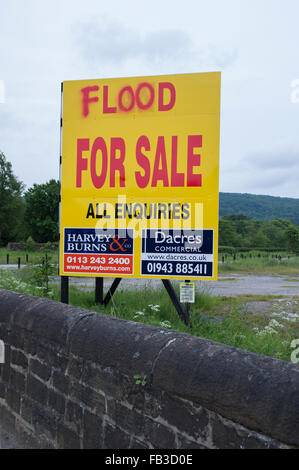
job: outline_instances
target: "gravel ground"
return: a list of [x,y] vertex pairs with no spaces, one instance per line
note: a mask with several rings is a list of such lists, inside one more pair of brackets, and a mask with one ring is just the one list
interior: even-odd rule
[[212,295],[223,295],[227,296],[246,295],[265,295],[292,296],[299,295],[299,276],[295,276],[261,275],[251,275],[233,274],[228,276],[219,276],[219,281],[202,281],[202,285],[206,287]]
[[[248,294],[255,295],[269,295],[294,296],[299,295],[299,276],[293,275],[288,276],[272,275],[253,275],[232,273],[228,275],[218,275],[218,281],[196,281],[196,286],[197,290],[205,289],[212,295],[229,296],[244,295]],[[118,288],[123,289],[143,288],[145,286],[155,289],[160,288],[162,284],[160,279],[137,279],[123,278]],[[93,289],[95,282],[94,278],[82,277],[75,277],[70,277],[70,283],[76,285],[83,290],[86,289]],[[113,278],[105,278],[104,283],[104,288],[108,289],[113,282]],[[0,269],[16,269],[18,265],[0,265]],[[60,279],[57,276],[53,278],[54,283],[59,283]],[[25,268],[25,265],[20,266]],[[174,283],[179,282],[175,280]]]
[[[228,275],[218,275],[218,281],[196,281],[196,289],[201,290],[203,289],[212,295],[226,296],[247,295],[273,295],[290,297],[299,295],[299,276],[293,276],[263,275],[232,274]],[[130,279],[124,278],[119,285],[118,289],[141,289],[147,286],[154,289],[162,287],[162,283],[160,279]],[[70,285],[75,285],[83,290],[93,289],[96,281],[92,278],[82,277],[72,277],[70,280]],[[113,278],[104,278],[104,288],[106,291],[113,282]],[[55,282],[60,282],[56,276]],[[175,280],[173,283],[180,282]]]
[[[16,264],[12,264],[6,265],[7,264],[3,265],[0,265],[0,269],[6,269],[13,270],[18,269],[18,265]],[[20,265],[20,268],[24,268],[27,266],[25,265]]]

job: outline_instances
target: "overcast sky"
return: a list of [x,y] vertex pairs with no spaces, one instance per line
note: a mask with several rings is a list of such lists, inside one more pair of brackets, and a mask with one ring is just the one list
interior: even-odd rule
[[0,99],[0,149],[12,163],[14,172],[29,188],[34,183],[43,183],[52,178],[58,179],[60,96],[60,84],[63,80],[222,71],[220,170],[220,191],[241,192],[299,198],[299,0],[125,0],[80,0],[0,0],[0,78],[5,84],[5,101]]

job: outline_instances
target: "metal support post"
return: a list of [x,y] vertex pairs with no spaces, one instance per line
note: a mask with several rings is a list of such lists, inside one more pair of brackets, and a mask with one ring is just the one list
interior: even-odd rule
[[103,296],[104,278],[102,277],[96,277],[95,280],[95,303],[96,305],[101,304],[103,304]]
[[61,276],[61,302],[67,304],[69,303],[69,277],[67,276]]
[[121,282],[121,278],[115,278],[112,285],[111,286],[105,298],[103,304],[104,302],[105,308],[111,299],[120,282]]
[[188,326],[190,326],[186,313],[183,308],[170,281],[167,279],[162,279],[163,284],[167,291],[173,304],[176,309],[178,314],[183,322]]

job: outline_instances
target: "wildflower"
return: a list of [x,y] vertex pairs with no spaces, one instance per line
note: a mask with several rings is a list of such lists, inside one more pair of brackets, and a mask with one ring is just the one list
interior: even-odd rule
[[291,322],[295,322],[299,319],[299,315],[290,313],[289,313],[283,318],[286,320]]
[[163,321],[159,324],[164,328],[171,328],[172,326],[170,322],[166,320],[164,321]]
[[160,309],[160,305],[156,305],[151,304],[147,305],[150,307],[152,311],[154,311],[158,312]]
[[273,312],[271,315],[275,317],[278,317],[282,319],[287,319],[288,314],[289,316],[288,312],[282,311],[280,312]]
[[262,330],[258,333],[257,334],[258,336],[262,336],[268,334],[278,334],[278,333],[275,329],[268,325],[269,326],[265,326],[263,330]]
[[134,316],[134,317],[132,318],[137,319],[144,316],[146,314],[142,311],[137,311]]
[[273,319],[269,322],[269,326],[274,328],[276,327],[280,328],[284,328],[284,325],[280,324],[279,322],[274,319]]

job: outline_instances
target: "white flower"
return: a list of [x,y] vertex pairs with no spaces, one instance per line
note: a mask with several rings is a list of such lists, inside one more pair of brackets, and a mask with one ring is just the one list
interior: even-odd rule
[[281,312],[274,312],[273,311],[272,316],[278,317],[282,317],[283,315],[283,313]]
[[150,304],[148,306],[150,307],[152,311],[159,311],[160,309],[160,305],[156,305]]
[[272,319],[269,323],[269,327],[273,327],[273,328],[277,327],[280,328],[284,328],[284,325],[280,324],[279,322],[274,319]]
[[264,329],[267,333],[272,334],[276,334],[278,333],[275,329],[268,325],[268,327],[267,325]]
[[299,315],[290,313],[289,313],[283,318],[286,319],[286,320],[291,322],[295,322],[299,319]]
[[159,324],[164,328],[171,328],[172,326],[170,322],[166,320],[167,321],[163,321]]
[[142,311],[137,311],[134,316],[133,318],[135,319],[141,317],[145,315],[146,314]]
[[257,334],[258,336],[262,336],[268,334],[278,334],[278,333],[275,329],[268,325],[269,326],[265,326],[265,328],[258,333]]

